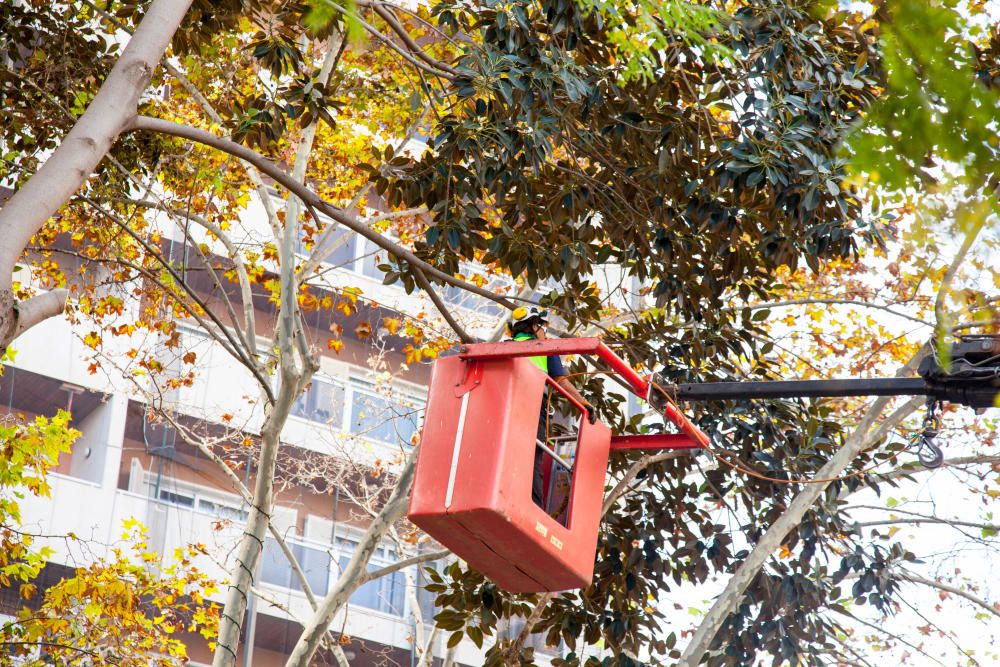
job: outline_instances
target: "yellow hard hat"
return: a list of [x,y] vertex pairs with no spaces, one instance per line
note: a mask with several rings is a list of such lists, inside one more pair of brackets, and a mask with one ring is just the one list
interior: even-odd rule
[[526,322],[536,319],[540,322],[547,323],[547,311],[541,310],[535,306],[525,307],[521,306],[513,310],[509,324],[512,327],[519,323]]

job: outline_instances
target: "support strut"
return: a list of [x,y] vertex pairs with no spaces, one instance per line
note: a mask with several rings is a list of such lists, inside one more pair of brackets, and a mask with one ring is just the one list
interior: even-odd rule
[[[878,396],[917,395],[932,395],[933,391],[922,378],[878,378],[874,379],[844,379],[748,382],[722,382],[679,384],[673,387],[673,398],[682,401],[703,401],[741,399],[763,399],[809,397]],[[669,393],[672,387],[666,387]]]

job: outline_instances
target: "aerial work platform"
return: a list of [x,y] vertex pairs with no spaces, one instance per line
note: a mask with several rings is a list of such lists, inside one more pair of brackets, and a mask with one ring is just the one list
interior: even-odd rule
[[[796,381],[720,382],[667,385],[651,376],[644,378],[597,338],[536,340],[466,346],[458,356],[439,359],[434,365],[408,517],[418,526],[504,588],[513,592],[541,592],[586,587],[592,579],[609,451],[620,450],[694,449],[709,446],[709,439],[678,410],[673,399],[703,401],[806,397],[927,395],[927,411],[921,433],[915,438],[918,460],[929,468],[941,465],[944,453],[933,442],[938,432],[936,410],[942,401],[982,409],[1000,406],[1000,335],[962,335],[940,360],[935,352],[921,361],[918,378],[837,379]],[[677,432],[613,437],[605,424],[588,422],[585,410],[525,356],[580,354],[597,356],[628,384],[630,389],[677,427]],[[574,433],[553,438],[538,433],[539,416],[547,387],[570,402]],[[549,485],[538,504],[531,499],[535,449],[545,452],[544,478]]]
[[[468,345],[460,355],[436,360],[433,370],[409,512],[410,520],[505,589],[514,592],[555,591],[586,587],[592,579],[609,452],[613,449],[700,448],[708,439],[671,405],[664,414],[679,427],[680,433],[613,438],[609,428],[601,422],[588,423],[585,407],[574,400],[526,357],[559,354],[594,354],[624,377],[635,393],[646,398],[650,384],[599,340],[590,338]],[[536,441],[539,416],[547,388],[562,395],[571,407],[572,442],[561,437],[565,449],[573,453],[564,458],[554,445]],[[557,511],[548,511],[531,500],[531,492],[535,449],[540,445],[549,455],[547,479],[568,478]]]

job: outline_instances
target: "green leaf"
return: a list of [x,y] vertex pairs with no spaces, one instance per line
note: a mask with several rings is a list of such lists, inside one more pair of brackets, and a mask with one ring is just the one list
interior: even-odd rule
[[315,32],[319,32],[326,28],[335,18],[337,14],[335,7],[330,3],[324,0],[312,0],[308,3],[309,8],[303,19],[305,26]]

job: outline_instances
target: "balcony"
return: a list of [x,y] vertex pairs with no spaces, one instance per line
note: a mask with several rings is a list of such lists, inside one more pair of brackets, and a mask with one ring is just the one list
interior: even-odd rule
[[[148,528],[150,549],[167,555],[190,543],[203,543],[211,556],[197,564],[208,576],[221,580],[228,576],[222,564],[231,554],[241,535],[234,499],[211,489],[193,490],[192,486],[135,468],[130,477],[132,490],[102,488],[98,484],[61,474],[51,474],[52,499],[26,498],[22,503],[25,529],[48,535],[77,534],[88,546],[60,538],[46,538],[37,542],[53,548],[52,562],[73,567],[110,554],[111,547],[120,542],[123,521],[135,517]],[[404,571],[397,572],[365,584],[353,594],[346,608],[335,619],[331,626],[346,635],[396,651],[409,652],[412,623]],[[260,596],[256,598],[256,607],[262,627],[289,627],[286,631],[262,635],[255,644],[273,652],[291,648],[299,630],[291,618],[307,618],[312,611],[283,555],[272,538],[267,540],[260,572]],[[316,595],[322,597],[333,584],[357,543],[355,530],[338,526],[339,535],[331,543],[293,536],[297,513],[285,507],[275,513],[280,530],[290,535],[287,543],[298,558]],[[395,554],[390,547],[381,547],[370,564],[372,571],[395,561]],[[432,604],[424,595],[420,606]],[[224,590],[217,595],[217,602],[222,603]],[[273,640],[277,645],[261,646]],[[466,664],[476,664],[478,659],[472,659]]]

